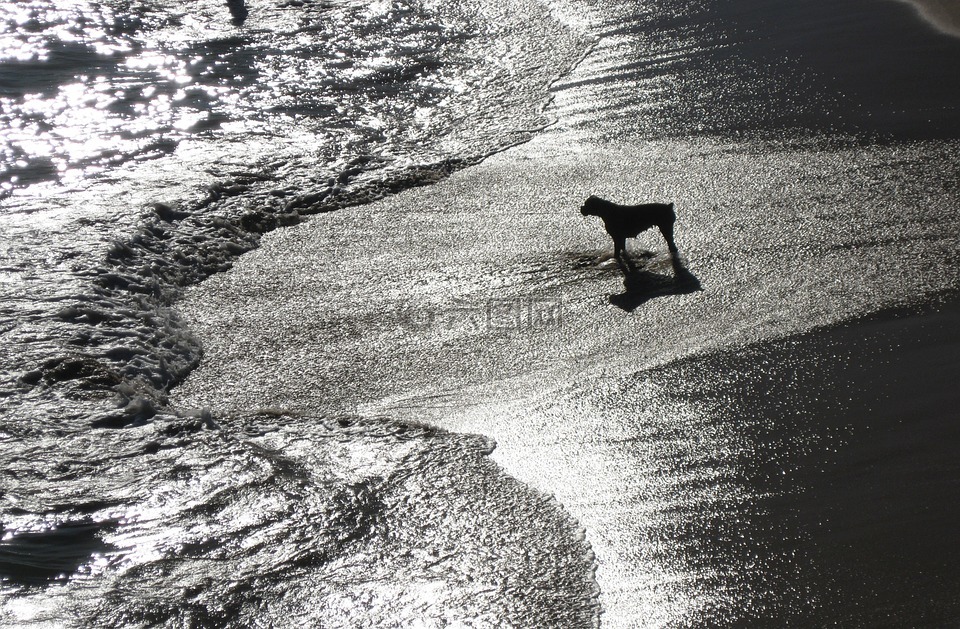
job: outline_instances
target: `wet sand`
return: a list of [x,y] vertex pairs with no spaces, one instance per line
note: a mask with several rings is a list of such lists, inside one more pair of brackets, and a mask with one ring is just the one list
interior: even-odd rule
[[[679,3],[660,3],[650,15],[611,15],[597,47],[576,71],[555,86],[556,128],[436,184],[365,206],[345,209],[270,234],[232,269],[191,290],[181,307],[205,345],[205,362],[172,397],[177,406],[212,405],[216,415],[273,407],[308,413],[384,416],[489,437],[498,443],[492,457],[510,476],[558,501],[583,528],[596,556],[603,626],[938,626],[960,614],[952,523],[956,521],[957,468],[949,455],[960,442],[953,425],[957,308],[948,300],[941,311],[894,311],[939,299],[960,287],[959,146],[955,138],[954,84],[940,80],[960,50],[926,25],[905,4],[860,2],[835,19],[822,16],[830,7],[786,4],[766,14],[719,2],[692,21]],[[599,224],[576,212],[589,193],[620,202],[674,201],[679,217],[676,232],[684,267],[672,265],[659,234],[649,232],[630,245],[641,269],[625,279],[610,258],[611,243]],[[945,65],[925,67],[924,90],[909,90],[916,61],[939,56]],[[717,130],[759,139],[663,139]],[[882,51],[889,31],[903,36],[899,50]],[[797,136],[783,131],[794,125],[808,129]]]
[[[737,458],[737,482],[756,498],[722,520],[701,512],[685,533],[697,544],[687,559],[704,569],[754,566],[755,572],[743,574],[753,605],[741,618],[769,626],[798,623],[805,626],[950,626],[960,615],[960,551],[955,538],[960,509],[960,389],[960,302],[954,294],[948,301],[921,309],[891,311],[777,341],[673,364],[649,375],[666,389],[665,397],[690,403],[716,422],[734,426],[748,444]],[[721,606],[703,615],[709,622],[733,610]]]
[[709,135],[782,138],[797,135],[853,135],[883,139],[923,139],[956,138],[960,132],[960,83],[955,79],[960,62],[960,38],[946,34],[955,28],[955,11],[937,8],[934,19],[930,1],[848,0],[841,4],[812,0],[718,0],[708,3],[668,0],[638,6],[599,1],[598,44],[582,65],[555,85],[556,109],[564,123],[571,123],[596,136],[623,141]]
[[[955,295],[933,307],[892,310],[801,334],[686,359],[621,377],[575,380],[556,394],[486,424],[497,435],[525,434],[523,445],[504,443],[494,457],[519,476],[556,491],[559,499],[585,525],[598,557],[605,626],[761,626],[948,627],[960,614],[960,550],[954,538],[960,507],[960,479],[957,377],[960,373],[960,304]],[[561,430],[550,427],[551,421],[569,421],[573,425]]]
[[[923,519],[877,521],[854,533],[854,523],[809,532],[795,514],[823,523],[857,488],[856,482],[821,499],[821,487],[836,488],[857,460],[885,454],[872,442],[845,441],[857,420],[840,418],[825,400],[833,381],[815,333],[810,341],[776,341],[892,307],[929,299],[957,286],[956,175],[940,166],[957,159],[953,143],[924,143],[889,146],[815,146],[711,142],[662,142],[600,147],[549,134],[434,184],[370,205],[321,216],[270,235],[231,270],[192,290],[180,306],[206,347],[204,363],[173,396],[177,406],[212,405],[215,415],[278,407],[296,412],[385,416],[491,437],[498,445],[492,456],[512,477],[555,498],[584,528],[595,553],[604,627],[727,624],[770,618],[840,622],[872,611],[832,602],[835,591],[866,606],[886,592],[874,575],[868,540],[897,541],[902,531],[924,531]],[[689,275],[679,285],[659,234],[648,234],[630,246],[642,264],[643,281],[625,286],[601,227],[576,212],[587,192],[618,198],[674,199],[680,216],[676,235]],[[880,394],[852,348],[840,352],[852,374],[862,374],[867,399]],[[901,598],[885,598],[900,623],[920,617],[905,589]],[[797,472],[795,485],[771,485],[769,462]],[[921,587],[919,597],[943,599],[942,579]],[[897,489],[895,513],[912,512],[911,495]],[[831,552],[854,567],[834,578]],[[850,442],[834,464],[816,457]],[[898,468],[882,465],[877,472],[884,479]],[[549,309],[539,320],[532,317],[540,305]]]

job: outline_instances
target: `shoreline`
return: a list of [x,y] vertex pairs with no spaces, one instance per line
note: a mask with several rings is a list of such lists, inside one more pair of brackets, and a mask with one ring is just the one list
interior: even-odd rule
[[[763,537],[762,490],[742,482],[737,469],[754,447],[732,428],[720,426],[696,400],[668,399],[669,383],[652,383],[653,374],[727,350],[737,353],[824,330],[843,322],[958,286],[958,270],[949,253],[956,247],[956,176],[941,171],[941,164],[958,161],[958,142],[800,134],[798,143],[761,129],[756,138],[631,140],[628,126],[613,140],[599,141],[585,118],[617,130],[612,118],[589,109],[603,102],[606,67],[588,63],[597,46],[570,73],[554,82],[549,113],[559,121],[531,140],[496,153],[442,181],[266,235],[260,249],[242,258],[233,271],[188,291],[184,304],[209,349],[209,361],[174,394],[175,404],[212,403],[217,414],[265,406],[388,417],[491,438],[499,443],[491,458],[505,474],[556,503],[585,529],[596,558],[604,627],[764,620],[770,605],[785,619],[803,618],[807,596],[829,591],[818,573],[779,592],[764,577],[790,575],[789,552]],[[676,200],[683,211],[677,237],[697,290],[644,292],[625,309],[611,301],[623,284],[616,270],[593,262],[609,246],[598,226],[575,220],[574,209],[590,193],[618,200]],[[491,304],[513,304],[528,316],[535,303],[557,303],[563,320],[558,326],[491,328]],[[755,524],[753,539],[742,542],[703,512]],[[644,272],[669,284],[670,267],[655,255]],[[766,565],[750,565],[744,547],[766,554]],[[849,611],[823,604],[827,621]],[[657,238],[644,237],[636,246],[660,250]],[[857,111],[850,120],[868,120],[871,111]],[[626,103],[611,113],[636,112]],[[917,120],[896,120],[911,131]]]
[[[560,131],[551,131],[433,185],[266,234],[260,248],[242,257],[233,269],[189,290],[180,307],[207,348],[205,362],[172,396],[175,407],[210,405],[215,415],[278,407],[312,414],[346,412],[431,424],[458,433],[482,434],[498,442],[491,459],[512,478],[557,501],[586,531],[597,558],[604,626],[631,626],[639,617],[653,626],[692,617],[722,602],[719,584],[688,570],[672,549],[670,510],[658,514],[657,500],[680,506],[680,516],[704,501],[719,508],[745,491],[731,477],[736,460],[723,458],[738,435],[708,430],[713,462],[677,463],[696,450],[704,415],[688,404],[665,406],[645,375],[685,357],[787,337],[957,287],[959,271],[950,260],[958,235],[948,229],[957,198],[951,178],[937,166],[960,146],[924,143],[851,149],[777,148],[766,145],[665,141],[616,146],[578,143]],[[610,247],[602,228],[574,211],[587,193],[678,200],[677,244],[703,291],[653,294],[630,313],[608,301],[624,287],[618,269],[595,261]],[[561,309],[558,325],[497,327],[489,320],[490,304],[530,304],[552,301]],[[670,263],[655,255],[646,271],[669,278]],[[630,247],[664,249],[655,234]],[[864,169],[877,174],[876,180],[851,177]],[[692,490],[684,470],[698,470]],[[747,597],[735,581],[724,586]],[[661,450],[658,434],[671,437]]]
[[[165,591],[167,617],[328,618],[346,625],[454,618],[614,627],[785,621],[932,624],[957,617],[960,581],[950,526],[960,515],[952,451],[960,436],[947,419],[960,402],[950,387],[957,374],[960,268],[959,174],[942,165],[960,163],[960,140],[952,138],[951,85],[943,82],[889,101],[867,68],[887,67],[868,52],[833,75],[832,20],[791,44],[774,33],[806,35],[788,19],[768,31],[750,26],[790,8],[786,2],[756,12],[722,4],[679,18],[668,3],[646,16],[611,4],[596,12],[595,40],[550,87],[533,120],[550,122],[506,134],[503,146],[474,160],[454,158],[401,170],[372,185],[364,154],[327,178],[315,175],[309,138],[278,150],[297,167],[249,173],[249,151],[235,146],[176,184],[190,192],[179,207],[153,202],[133,234],[109,246],[89,285],[119,292],[141,308],[118,308],[140,335],[129,352],[115,345],[117,303],[103,298],[88,309],[49,307],[55,320],[74,319],[63,352],[89,352],[88,360],[50,362],[17,385],[59,383],[77,430],[59,431],[60,405],[42,419],[25,404],[10,424],[52,437],[16,460],[47,483],[23,505],[22,522],[50,530],[11,536],[6,551],[53,539],[79,521],[104,542],[105,563],[83,550],[70,570],[101,570],[102,581],[38,592],[36,610],[11,598],[0,615],[85,612],[100,620],[136,617]],[[589,193],[623,202],[673,200],[682,208],[678,238],[685,266],[671,264],[658,233],[631,242],[642,268],[626,279],[608,259],[609,238],[575,210]],[[142,169],[120,198],[80,186],[106,216],[129,217],[175,174],[167,162]],[[154,393],[134,391],[127,407],[91,414],[118,387],[114,363],[158,383]],[[914,23],[904,57],[886,52],[891,72],[910,77],[929,39]],[[886,6],[865,25],[851,12],[856,51],[874,22],[898,32],[897,11]],[[787,50],[812,54],[807,74],[794,74],[790,60],[764,76],[754,72]],[[181,591],[192,565],[224,560],[222,571]],[[71,497],[47,515],[44,494],[97,493],[88,505]],[[836,133],[782,131],[782,124],[834,125]],[[171,156],[206,163],[193,141]],[[817,90],[840,85],[863,88],[849,99]],[[67,255],[46,262],[67,273]],[[871,137],[873,127],[891,129],[891,137]],[[112,504],[128,505],[121,526]],[[926,121],[909,104],[934,111]]]

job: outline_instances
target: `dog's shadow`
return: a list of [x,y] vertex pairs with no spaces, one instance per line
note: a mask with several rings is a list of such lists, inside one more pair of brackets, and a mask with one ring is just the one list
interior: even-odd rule
[[628,312],[632,311],[651,299],[664,296],[688,294],[702,290],[699,279],[687,268],[678,256],[670,256],[669,263],[672,272],[663,273],[659,271],[665,265],[650,252],[644,252],[638,255],[640,263],[635,260],[624,262],[618,261],[618,265],[623,273],[624,293],[610,295],[608,299],[610,303]]

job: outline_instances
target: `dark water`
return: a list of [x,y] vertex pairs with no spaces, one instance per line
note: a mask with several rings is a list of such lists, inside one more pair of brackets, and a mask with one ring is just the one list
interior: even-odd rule
[[[690,226],[683,248],[738,246],[751,255],[710,254],[749,325],[685,338],[683,354],[778,336],[942,290],[953,282],[951,203],[955,202],[960,42],[906,3],[596,2],[245,2],[47,2],[30,0],[0,7],[0,342],[0,507],[1,622],[13,626],[577,626],[595,626],[603,604],[610,624],[693,624],[713,593],[683,607],[684,567],[600,575],[608,597],[598,599],[595,550],[612,551],[599,517],[572,515],[556,487],[519,483],[490,460],[491,439],[419,424],[431,411],[403,412],[383,399],[405,399],[434,383],[493,382],[531,358],[551,373],[556,361],[502,336],[476,343],[494,356],[464,368],[463,321],[421,337],[390,327],[413,301],[442,316],[449,295],[475,298],[484,287],[571,286],[613,278],[608,269],[548,262],[583,258],[584,250],[510,266],[484,217],[491,205],[465,192],[475,218],[451,225],[429,213],[456,214],[457,203],[414,209],[414,221],[399,229],[403,216],[342,209],[443,178],[540,132],[554,120],[565,134],[594,143],[543,167],[558,208],[573,189],[650,192],[630,179],[636,147],[662,152],[639,161],[717,233]],[[269,233],[320,213],[310,244],[292,239],[280,255],[251,263],[258,283],[223,279],[234,303],[200,293],[213,313],[191,302],[189,323],[177,309],[186,288],[227,271]],[[258,310],[256,347],[197,337],[195,330],[246,330],[249,301],[287,290],[289,304]],[[817,302],[804,277],[826,278],[862,263],[876,271]],[[551,342],[561,356],[596,364],[602,350],[559,333]],[[804,199],[840,200],[846,231],[840,242],[829,241],[829,217]],[[685,337],[689,321],[656,309],[664,340]],[[642,611],[609,584],[615,580],[657,593]],[[774,220],[757,224],[765,245],[737,225],[770,201]],[[751,298],[784,302],[780,315],[751,320]],[[203,362],[220,380],[201,375],[170,404],[170,395]],[[789,609],[800,607],[819,572],[794,589]],[[540,183],[505,177],[503,190],[539,190]],[[391,254],[365,249],[368,225]],[[746,188],[743,213],[727,212]],[[711,296],[718,285],[694,266]],[[555,224],[554,239],[580,242]],[[462,238],[459,251],[446,250],[452,232]],[[791,154],[793,142],[822,152]],[[614,345],[630,335],[599,333]],[[781,270],[771,283],[760,268]],[[896,287],[884,296],[884,272]],[[733,623],[739,616],[699,616]],[[687,141],[679,150],[655,143]],[[721,455],[713,471],[733,465]],[[798,241],[796,257],[780,255]],[[518,228],[515,242],[533,241]]]
[[956,137],[958,130],[958,85],[955,71],[960,60],[956,38],[937,29],[908,3],[856,0],[839,5],[813,0],[794,2],[760,2],[725,0],[693,2],[667,0],[653,3],[601,3],[595,28],[600,40],[576,81],[559,83],[560,99],[567,89],[577,94],[564,113],[600,136],[658,138],[707,134],[740,137],[792,137],[823,134],[908,139]]
[[[725,624],[775,626],[949,626],[956,622],[960,576],[955,566],[960,549],[952,538],[957,519],[957,393],[952,383],[960,369],[957,360],[957,304],[955,298],[927,311],[897,310],[783,340],[683,361],[643,374],[643,387],[658,390],[665,399],[700,410],[701,453],[681,456],[695,471],[722,470],[711,482],[725,499],[710,501],[710,508],[683,508],[675,523],[672,561],[684,564],[692,572],[708,573],[721,565],[730,569],[720,596],[696,615],[692,624]],[[728,434],[726,452],[709,447],[710,440]],[[620,382],[617,393],[630,395],[637,385],[628,379]],[[653,438],[664,449],[670,448],[670,434]]]

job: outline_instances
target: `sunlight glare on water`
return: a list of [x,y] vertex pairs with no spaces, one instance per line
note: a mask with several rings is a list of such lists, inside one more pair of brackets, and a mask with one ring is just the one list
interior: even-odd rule
[[[245,141],[251,133],[272,137],[309,132],[321,156],[378,156],[372,167],[385,167],[401,153],[429,163],[453,152],[482,153],[546,123],[539,106],[544,87],[575,56],[574,40],[544,19],[542,6],[523,0],[498,8],[441,2],[425,6],[407,1],[256,5],[242,27],[232,23],[226,3],[198,0],[162,8],[139,8],[78,2],[64,6],[41,0],[29,0],[0,7],[0,73],[0,185],[8,192],[42,180],[77,179],[123,164],[169,155],[185,139]],[[516,42],[518,11],[547,28],[528,41]],[[520,63],[538,51],[553,60],[548,64]],[[485,118],[498,121],[492,125],[475,124]]]
[[86,2],[58,3],[31,1],[4,4],[0,10],[0,121],[6,130],[0,138],[0,183],[6,191],[45,179],[80,176],[137,156],[148,157],[168,152],[177,133],[194,128],[207,114],[171,106],[175,89],[195,83],[196,77],[185,60],[173,54],[146,47],[138,35],[145,26],[142,17],[113,10],[112,6]]
[[[738,370],[690,362],[691,355],[738,349],[956,286],[955,241],[956,142],[871,143],[819,134],[825,129],[896,130],[873,116],[892,112],[904,131],[930,134],[952,123],[949,90],[928,94],[923,115],[880,98],[888,86],[869,84],[877,68],[914,77],[910,51],[928,50],[929,26],[892,24],[905,38],[881,60],[874,47],[848,70],[860,100],[842,101],[828,52],[848,29],[887,24],[877,5],[861,4],[836,39],[832,7],[786,0],[630,1],[446,0],[251,1],[242,12],[222,0],[71,2],[27,0],[0,6],[0,185],[5,186],[0,225],[0,498],[0,622],[42,626],[458,626],[596,627],[602,603],[607,626],[689,626],[805,616],[810,598],[806,579],[789,581],[796,531],[765,518],[766,463],[775,471],[819,443],[803,420],[770,447],[768,412],[729,422]],[[682,261],[649,251],[642,269],[621,275],[600,225],[576,213],[586,195],[676,202]],[[767,363],[749,360],[759,382],[784,382]]]

